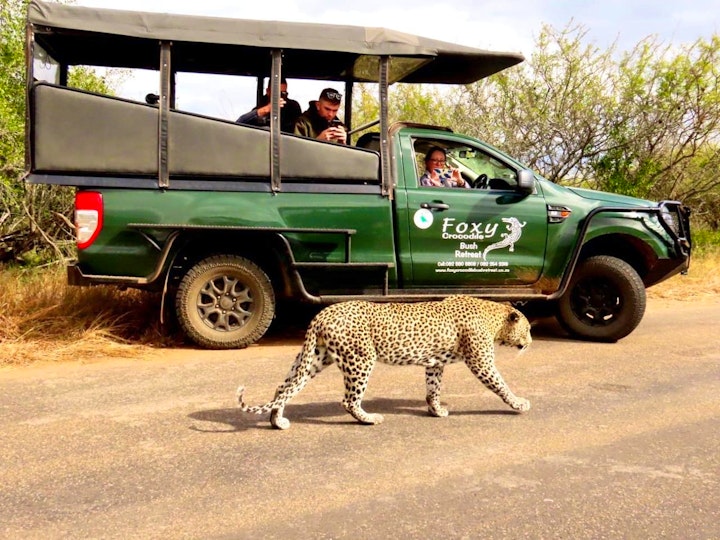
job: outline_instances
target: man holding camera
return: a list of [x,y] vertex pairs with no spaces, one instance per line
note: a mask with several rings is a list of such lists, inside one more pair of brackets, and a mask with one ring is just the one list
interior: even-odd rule
[[347,141],[347,133],[343,124],[337,117],[337,113],[340,107],[342,96],[338,91],[332,88],[327,88],[321,91],[318,101],[310,101],[308,109],[296,120],[294,134],[345,145]]
[[[281,111],[280,120],[282,132],[293,133],[296,121],[301,114],[301,109],[300,105],[297,101],[289,99],[287,89],[287,81],[283,78],[280,85],[281,93],[280,103]],[[236,122],[244,124],[267,127],[270,123],[271,106],[270,101],[271,90],[269,84],[266,89],[266,93],[255,108],[239,117]]]

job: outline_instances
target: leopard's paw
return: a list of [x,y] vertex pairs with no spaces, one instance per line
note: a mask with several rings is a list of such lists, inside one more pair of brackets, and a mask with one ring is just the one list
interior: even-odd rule
[[431,415],[435,417],[447,417],[449,413],[448,409],[444,407],[440,406],[430,406],[429,405],[428,410],[430,414]]
[[518,397],[510,404],[511,408],[516,411],[521,412],[525,412],[530,410],[531,406],[529,400],[522,398]]
[[342,405],[347,412],[360,423],[368,425],[373,425],[383,423],[384,418],[381,414],[373,413],[369,413],[362,409],[360,403],[343,400]]
[[276,428],[282,430],[287,430],[290,426],[290,421],[279,413],[280,412],[274,409],[271,413],[270,421],[272,426]]
[[356,416],[356,419],[363,424],[368,425],[375,425],[380,424],[384,421],[384,417],[382,414],[374,413],[365,413],[362,415]]

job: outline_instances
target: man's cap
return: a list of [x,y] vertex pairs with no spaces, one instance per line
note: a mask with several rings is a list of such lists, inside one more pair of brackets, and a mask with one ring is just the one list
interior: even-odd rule
[[332,88],[326,88],[321,91],[319,99],[328,101],[334,104],[339,104],[342,98],[342,94],[336,90]]

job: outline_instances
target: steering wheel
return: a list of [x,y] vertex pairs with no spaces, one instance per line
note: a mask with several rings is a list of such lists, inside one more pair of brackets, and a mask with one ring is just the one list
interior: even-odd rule
[[484,173],[482,173],[476,178],[472,187],[476,189],[487,189],[488,185],[488,175]]

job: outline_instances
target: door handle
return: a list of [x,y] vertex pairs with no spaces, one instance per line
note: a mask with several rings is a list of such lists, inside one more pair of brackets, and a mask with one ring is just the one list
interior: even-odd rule
[[444,203],[429,203],[425,202],[427,203],[422,203],[421,202],[420,207],[424,209],[437,210],[449,210],[450,206],[448,204]]

